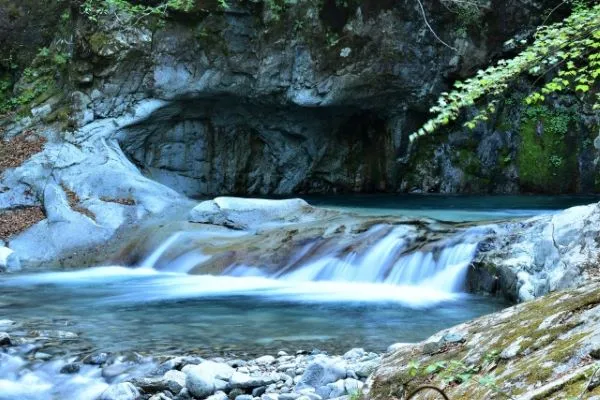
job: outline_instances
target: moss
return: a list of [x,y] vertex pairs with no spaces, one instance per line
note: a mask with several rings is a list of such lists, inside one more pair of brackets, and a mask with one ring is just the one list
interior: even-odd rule
[[101,53],[104,48],[111,43],[111,37],[103,32],[96,32],[90,36],[88,40],[90,47],[94,53],[98,54]]
[[[479,334],[485,335],[473,344],[468,341],[463,345],[453,348],[446,352],[425,357],[421,351],[408,349],[393,360],[398,369],[396,373],[387,375],[384,380],[378,381],[372,392],[376,400],[386,398],[384,394],[389,392],[393,381],[406,391],[425,382],[444,386],[442,374],[419,374],[412,376],[406,367],[400,368],[410,360],[421,363],[421,368],[443,361],[455,360],[461,362],[469,361],[468,370],[475,371],[471,380],[459,385],[445,385],[448,394],[455,399],[491,398],[492,388],[477,383],[483,375],[493,374],[498,389],[511,396],[527,392],[540,383],[545,384],[566,372],[556,367],[574,368],[590,361],[581,354],[582,343],[590,337],[591,333],[581,328],[580,313],[600,305],[600,288],[582,292],[571,291],[567,296],[564,292],[554,293],[532,302],[519,305],[510,318],[498,321],[474,324],[469,331],[468,337]],[[554,392],[558,397],[551,397],[564,399],[565,394],[582,391],[581,378],[577,377]],[[518,340],[520,341],[520,350],[516,356],[507,361],[494,356]],[[544,329],[537,329],[543,320],[556,315],[553,325]]]
[[521,141],[517,160],[519,169],[520,183],[521,187],[524,191],[535,192],[563,193],[572,190],[578,175],[578,168],[574,138],[569,134],[572,123],[572,115],[567,111],[551,111],[545,106],[535,106],[526,110],[522,118],[520,128]]

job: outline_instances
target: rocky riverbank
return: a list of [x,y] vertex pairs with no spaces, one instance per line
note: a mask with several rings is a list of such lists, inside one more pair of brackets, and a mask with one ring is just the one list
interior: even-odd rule
[[132,352],[120,354],[86,351],[73,356],[51,352],[67,353],[80,348],[72,343],[82,340],[75,332],[51,330],[24,330],[21,324],[8,320],[0,320],[0,347],[0,399],[32,399],[69,398],[81,400],[139,400],[143,399],[162,400],[187,400],[198,399],[221,400],[292,400],[347,399],[360,393],[366,379],[380,363],[381,355],[356,348],[340,356],[331,356],[318,350],[300,350],[289,354],[285,351],[246,360],[230,357],[204,358],[197,354],[174,356],[148,355]]

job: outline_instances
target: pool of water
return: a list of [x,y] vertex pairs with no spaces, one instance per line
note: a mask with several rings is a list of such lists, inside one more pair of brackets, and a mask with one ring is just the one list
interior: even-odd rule
[[418,194],[402,195],[377,194],[369,195],[357,195],[319,196],[303,196],[311,205],[356,213],[363,215],[380,216],[388,215],[395,216],[426,217],[455,222],[495,220],[530,217],[537,215],[553,213],[573,206],[589,204],[600,201],[600,196],[594,195],[574,195],[554,196],[532,195],[489,195],[479,196],[431,194],[422,195]]
[[[407,287],[364,284],[315,282],[295,283],[253,278],[193,276],[127,269],[116,266],[75,272],[56,272],[43,274],[6,276],[0,278],[0,314],[5,318],[35,322],[35,329],[56,329],[72,331],[86,339],[86,345],[109,352],[128,351],[151,351],[157,353],[196,351],[204,355],[262,355],[284,350],[293,351],[318,349],[334,353],[342,353],[353,347],[363,347],[371,351],[384,351],[391,343],[419,341],[444,328],[503,308],[507,304],[496,299]],[[69,350],[62,348],[55,351],[67,354]],[[74,343],[73,352],[82,350]]]

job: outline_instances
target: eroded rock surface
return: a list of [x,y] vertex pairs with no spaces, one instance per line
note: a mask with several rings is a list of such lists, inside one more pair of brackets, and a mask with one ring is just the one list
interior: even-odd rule
[[415,345],[406,345],[384,357],[382,364],[369,379],[369,398],[375,400],[387,400],[393,396],[401,398],[423,383],[430,383],[443,388],[452,399],[500,399],[509,396],[518,400],[549,399],[560,399],[579,396],[582,392],[587,399],[600,395],[600,387],[596,384],[589,385],[592,373],[600,366],[598,348],[600,341],[600,282],[596,280],[579,288],[550,294],[542,298],[442,331],[423,342]]
[[600,228],[600,204],[592,204],[587,206],[574,207],[552,215],[537,217],[524,221],[500,224],[491,228],[492,233],[480,246],[480,251],[475,261],[475,268],[472,272],[471,281],[474,289],[479,289],[488,292],[498,291],[514,300],[526,301],[555,290],[576,286],[600,275],[599,263],[600,255],[600,244],[598,240]]

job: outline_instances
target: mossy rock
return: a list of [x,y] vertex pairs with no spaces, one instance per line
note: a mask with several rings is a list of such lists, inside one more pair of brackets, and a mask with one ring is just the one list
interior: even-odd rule
[[521,121],[520,130],[521,141],[517,159],[521,188],[526,192],[562,193],[575,191],[579,174],[578,169],[576,136],[572,134],[574,124],[572,115],[568,111],[552,110],[545,106],[535,106],[527,109]]
[[[405,347],[385,357],[382,364],[371,378],[369,399],[380,400],[396,397],[400,398],[422,384],[432,384],[444,389],[451,399],[499,399],[534,393],[526,399],[564,399],[584,391],[590,376],[598,364],[594,357],[598,344],[597,339],[600,335],[600,281],[596,280],[581,288],[553,293],[543,297],[438,333],[423,343]],[[429,343],[440,344],[440,350],[433,354],[425,354],[424,349]],[[448,343],[443,339],[452,335],[460,335],[465,338],[463,343]]]

